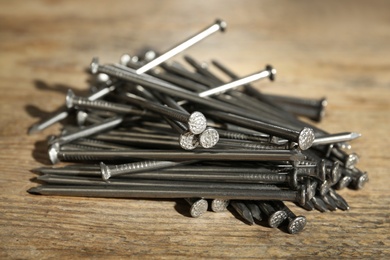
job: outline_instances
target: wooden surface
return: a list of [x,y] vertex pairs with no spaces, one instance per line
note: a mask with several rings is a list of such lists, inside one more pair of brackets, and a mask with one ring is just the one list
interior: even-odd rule
[[[0,191],[0,259],[121,258],[253,258],[296,258],[300,257],[349,258],[390,258],[390,252],[390,190],[389,155],[390,77],[390,2],[381,1],[135,1],[46,1],[1,1],[0,6],[0,164],[1,168]],[[163,51],[210,24],[217,16],[229,22],[226,34],[217,34],[186,52],[201,60],[219,59],[241,75],[252,73],[270,62],[279,71],[275,83],[263,82],[255,84],[265,92],[317,98],[327,96],[329,103],[327,114],[320,126],[331,132],[354,131],[362,133],[362,137],[353,143],[353,150],[362,157],[358,167],[369,172],[370,182],[360,191],[344,190],[340,191],[352,208],[347,212],[338,211],[330,213],[308,212],[293,206],[296,213],[305,215],[308,220],[307,228],[299,235],[289,235],[278,229],[246,225],[229,212],[217,214],[210,212],[198,219],[188,218],[186,214],[187,206],[182,200],[137,200],[31,196],[25,191],[36,184],[30,180],[36,176],[28,170],[48,164],[44,141],[47,135],[59,133],[60,124],[35,135],[25,135],[29,126],[63,104],[65,91],[69,87],[82,91],[88,88],[87,75],[84,71],[93,56],[99,56],[102,62],[116,62],[122,53],[135,53],[144,47],[151,47]]]

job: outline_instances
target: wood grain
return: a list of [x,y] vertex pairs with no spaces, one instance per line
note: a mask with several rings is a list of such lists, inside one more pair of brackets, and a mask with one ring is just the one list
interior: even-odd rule
[[[0,259],[125,258],[296,258],[307,257],[330,258],[388,258],[390,254],[390,195],[389,184],[390,80],[390,3],[386,1],[217,1],[73,1],[48,0],[44,1],[1,1],[0,6],[0,160],[1,168],[0,191]],[[64,93],[69,86],[82,92],[88,88],[87,76],[84,71],[93,56],[99,56],[102,62],[116,62],[122,53],[135,53],[146,46],[163,51],[208,25],[219,16],[228,22],[227,33],[215,35],[186,52],[201,60],[219,59],[242,75],[247,75],[270,63],[279,71],[275,83],[260,82],[255,85],[265,92],[317,98],[327,96],[329,103],[327,116],[319,126],[331,132],[354,131],[361,132],[363,136],[353,143],[353,150],[362,157],[358,167],[369,172],[370,182],[362,191],[342,190],[342,194],[351,205],[350,211],[329,213],[309,212],[292,206],[296,213],[305,215],[309,221],[305,231],[297,235],[289,235],[282,231],[260,226],[247,226],[230,213],[215,214],[210,212],[197,220],[186,216],[187,205],[181,200],[137,200],[33,196],[26,193],[27,188],[37,185],[31,180],[35,175],[28,170],[48,163],[44,142],[47,135],[59,133],[59,124],[32,137],[25,134],[29,126],[60,106],[64,100]]]

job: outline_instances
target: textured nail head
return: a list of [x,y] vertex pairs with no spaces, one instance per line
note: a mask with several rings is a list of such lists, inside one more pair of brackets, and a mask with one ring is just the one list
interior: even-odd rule
[[194,134],[200,134],[206,129],[207,125],[207,121],[204,115],[200,112],[194,111],[190,116],[188,122],[189,130]]
[[306,217],[302,216],[297,216],[297,217],[288,223],[287,229],[290,234],[294,234],[298,233],[302,231],[306,225],[307,222]]
[[268,225],[273,228],[276,228],[281,225],[281,224],[287,217],[287,213],[284,211],[276,211],[270,216],[269,217],[268,221]]
[[181,134],[179,138],[179,143],[182,149],[183,148],[185,150],[192,150],[196,148],[199,144],[199,142],[198,138],[194,134],[190,132],[186,132],[186,133]]
[[213,199],[211,203],[211,210],[214,212],[221,212],[226,211],[230,201],[229,200],[219,199]]
[[315,138],[314,132],[312,128],[304,127],[300,133],[298,139],[298,145],[300,149],[305,150],[309,149],[312,145]]
[[200,134],[199,139],[200,145],[204,148],[211,148],[215,146],[218,143],[219,139],[219,134],[217,130],[212,128],[208,128]]
[[206,212],[208,208],[208,204],[207,200],[203,199],[200,199],[196,201],[191,205],[190,212],[191,217],[196,218],[200,217],[201,216]]

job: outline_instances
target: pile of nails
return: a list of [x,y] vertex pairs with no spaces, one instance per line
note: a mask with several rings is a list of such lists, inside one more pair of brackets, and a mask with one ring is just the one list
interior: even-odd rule
[[[332,134],[306,122],[311,120],[317,122],[323,117],[326,104],[326,99],[311,99],[265,94],[249,84],[258,80],[274,80],[276,71],[270,64],[260,71],[241,78],[226,66],[214,60],[212,69],[219,70],[219,75],[189,56],[184,57],[187,64],[167,60],[208,36],[226,29],[226,22],[218,20],[210,26],[161,55],[151,50],[139,56],[122,55],[119,63],[101,65],[95,57],[90,66],[92,84],[90,96],[84,97],[76,96],[70,89],[66,97],[66,108],[51,117],[32,126],[28,133],[37,132],[67,117],[74,117],[77,124],[65,125],[60,135],[48,137],[48,155],[53,164],[60,162],[78,162],[58,167],[43,167],[35,170],[42,185],[28,190],[30,194],[123,198],[162,198],[183,199],[188,202],[189,216],[198,217],[210,209],[215,212],[225,211],[228,207],[249,224],[266,223],[271,227],[283,227],[290,233],[298,233],[306,226],[305,216],[296,216],[285,203],[302,207],[309,211],[315,209],[322,212],[348,209],[348,204],[336,191],[344,188],[361,189],[368,179],[367,174],[354,166],[358,160],[357,154],[345,152],[351,148],[349,142],[361,135],[357,133],[347,132]],[[311,119],[302,122],[301,117]],[[223,74],[230,80],[221,79]]]

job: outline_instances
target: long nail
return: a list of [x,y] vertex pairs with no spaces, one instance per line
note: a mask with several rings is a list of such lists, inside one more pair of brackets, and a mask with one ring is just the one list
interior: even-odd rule
[[153,60],[137,70],[136,72],[137,74],[141,74],[160,64],[165,61],[181,52],[189,47],[218,31],[225,31],[227,25],[224,21],[220,20],[215,20],[217,21],[210,26],[190,38],[182,43],[176,46],[171,49]]

